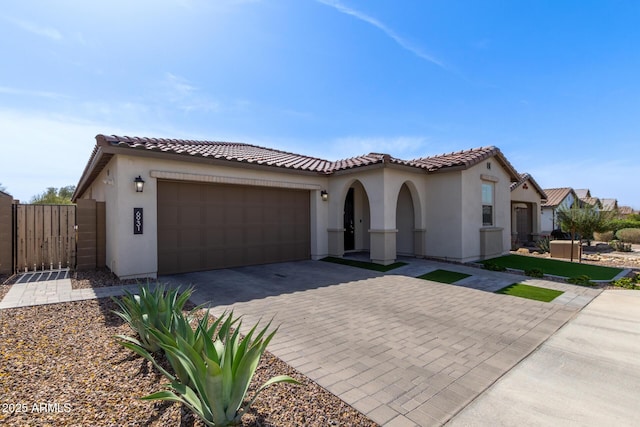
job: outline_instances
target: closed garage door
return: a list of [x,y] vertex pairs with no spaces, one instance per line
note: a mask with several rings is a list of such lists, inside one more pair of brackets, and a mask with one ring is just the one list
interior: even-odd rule
[[309,191],[234,185],[189,183],[168,181],[158,181],[158,274],[169,274],[306,259],[310,259],[310,222]]

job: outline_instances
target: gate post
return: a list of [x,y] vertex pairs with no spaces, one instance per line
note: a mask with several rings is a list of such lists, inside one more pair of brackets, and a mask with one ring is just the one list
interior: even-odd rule
[[76,202],[76,222],[77,226],[76,255],[76,270],[91,270],[96,269],[97,252],[96,254],[97,242],[96,217],[97,218],[96,201],[91,199],[78,199]]
[[13,250],[13,238],[14,234],[13,225],[13,197],[5,193],[0,191],[0,274],[12,274],[14,269]]

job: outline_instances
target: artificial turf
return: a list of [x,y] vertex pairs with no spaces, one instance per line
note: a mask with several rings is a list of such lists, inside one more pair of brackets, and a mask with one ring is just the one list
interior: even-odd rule
[[538,301],[549,302],[553,300],[564,292],[545,288],[537,287],[519,283],[515,283],[510,285],[495,292],[495,293],[521,297]]
[[569,278],[584,275],[588,276],[592,280],[611,280],[623,270],[618,268],[599,266],[574,262],[563,261],[555,259],[541,258],[529,256],[523,256],[510,254],[501,257],[480,261],[483,264],[491,264],[500,265],[508,268],[525,271],[526,270],[539,269],[545,274],[560,276]]
[[446,270],[438,269],[420,276],[418,278],[437,282],[451,284],[455,282],[463,279],[470,276],[470,275],[462,273],[450,271]]
[[369,262],[342,258],[331,257],[327,257],[322,259],[322,261],[351,266],[371,270],[381,272],[386,272],[408,264],[403,262],[398,262],[388,265],[382,265]]

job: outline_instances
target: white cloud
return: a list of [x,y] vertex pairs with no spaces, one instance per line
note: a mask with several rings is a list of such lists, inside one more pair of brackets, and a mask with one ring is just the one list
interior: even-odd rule
[[51,39],[51,40],[58,41],[63,39],[63,35],[57,29],[50,27],[44,26],[28,21],[18,19],[10,18],[10,22],[11,21],[19,27],[28,32]]
[[444,69],[447,69],[446,64],[442,61],[434,56],[427,53],[421,48],[414,45],[380,21],[362,12],[346,6],[339,1],[335,0],[315,0],[318,2],[333,8],[342,13],[352,16],[377,28],[394,41],[404,49],[411,52],[415,55],[436,65]]
[[201,90],[186,79],[171,73],[167,72],[162,83],[166,90],[166,95],[169,101],[179,109],[187,113],[194,111],[216,112],[220,110],[220,105],[216,102],[211,100],[206,96],[202,94]]
[[43,91],[26,90],[20,89],[4,86],[0,86],[0,93],[3,94],[26,96],[46,98],[56,99],[69,98],[69,96],[53,92]]

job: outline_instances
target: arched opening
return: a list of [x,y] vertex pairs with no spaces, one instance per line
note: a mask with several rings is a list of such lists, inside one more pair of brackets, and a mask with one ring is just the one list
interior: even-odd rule
[[343,214],[344,232],[344,251],[370,251],[370,239],[369,235],[370,223],[370,215],[369,200],[366,191],[363,186],[359,181],[354,181],[348,189],[345,197]]
[[412,195],[406,183],[400,189],[396,206],[396,226],[397,230],[396,239],[396,251],[398,255],[415,255],[415,209]]

